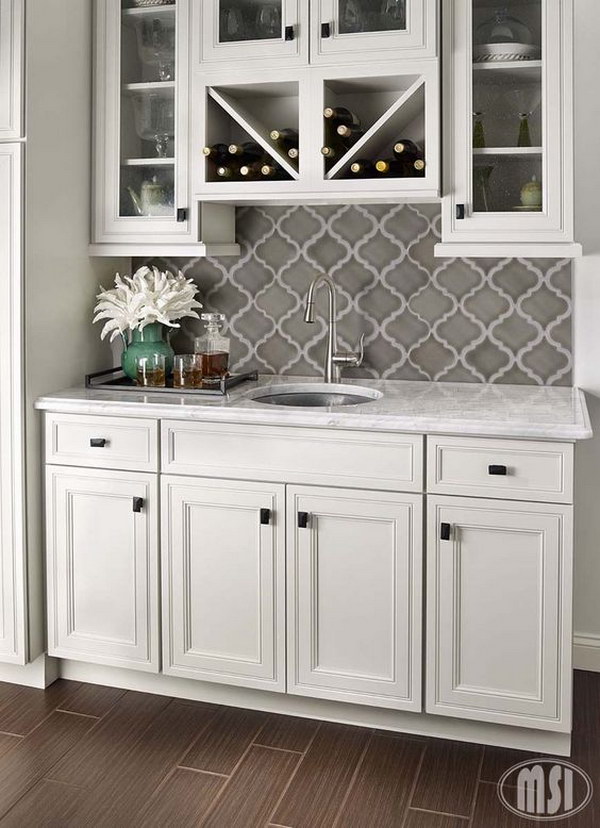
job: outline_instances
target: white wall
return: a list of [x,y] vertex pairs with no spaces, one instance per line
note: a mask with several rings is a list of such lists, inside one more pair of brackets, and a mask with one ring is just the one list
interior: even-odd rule
[[600,670],[600,50],[600,3],[596,0],[575,0],[575,173],[576,239],[584,245],[584,257],[576,261],[574,267],[574,343],[575,365],[574,383],[585,390],[595,433],[594,439],[578,445],[576,457],[575,629],[576,633],[575,667]]

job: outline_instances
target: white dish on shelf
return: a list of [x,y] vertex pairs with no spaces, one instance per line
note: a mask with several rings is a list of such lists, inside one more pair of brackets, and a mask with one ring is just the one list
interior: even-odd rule
[[515,211],[532,212],[541,212],[543,208],[543,205],[531,206],[518,205],[513,208]]
[[497,43],[481,44],[474,47],[473,54],[473,61],[476,63],[484,62],[509,61],[521,61],[536,60],[540,59],[541,55],[540,49],[535,45],[514,43],[509,42],[507,43]]

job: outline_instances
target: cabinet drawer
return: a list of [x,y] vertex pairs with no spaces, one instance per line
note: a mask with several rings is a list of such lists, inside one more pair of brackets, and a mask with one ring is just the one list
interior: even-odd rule
[[158,422],[143,419],[87,416],[51,413],[46,415],[46,462],[50,464],[67,465],[80,465],[96,468],[107,468],[138,471],[158,471]]
[[418,435],[247,425],[162,421],[162,469],[165,473],[263,481],[324,484],[380,490],[422,491],[423,437]]
[[508,499],[535,500],[546,502],[571,503],[573,499],[573,444],[530,441],[496,440],[451,437],[428,437],[428,492]]

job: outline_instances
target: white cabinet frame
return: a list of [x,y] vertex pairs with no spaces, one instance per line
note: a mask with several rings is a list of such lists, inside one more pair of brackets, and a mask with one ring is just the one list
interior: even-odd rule
[[11,141],[24,137],[24,125],[23,112],[24,108],[23,91],[25,86],[23,37],[24,31],[24,0],[0,0],[0,141]]

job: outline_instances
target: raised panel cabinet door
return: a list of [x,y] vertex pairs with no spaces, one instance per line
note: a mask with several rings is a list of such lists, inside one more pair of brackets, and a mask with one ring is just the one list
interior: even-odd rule
[[438,0],[377,0],[373,3],[362,0],[311,0],[311,63],[355,63],[360,60],[381,59],[426,58],[435,57],[438,52]]
[[195,13],[193,30],[199,39],[201,64],[218,65],[224,68],[243,67],[267,67],[271,65],[289,66],[308,63],[308,0],[193,0]]
[[433,496],[428,498],[427,619],[427,713],[563,732],[570,731],[571,715],[572,507]]
[[47,527],[48,649],[50,655],[71,659],[151,672],[159,672],[159,633],[157,479],[155,475],[48,466],[46,474]]
[[285,692],[285,624],[284,487],[280,485],[207,479],[198,480],[166,476],[162,479],[162,553],[164,672],[171,675],[281,692]]
[[24,0],[0,0],[0,141],[9,141],[23,137],[23,94],[25,85],[23,68]]
[[421,711],[422,519],[422,496],[414,495],[309,487],[288,487],[287,525],[288,531],[288,693],[410,711]]
[[23,149],[21,144],[0,144],[0,283],[3,299],[0,305],[0,662],[25,664],[27,657],[26,614],[25,586],[26,578],[26,548],[24,534],[25,487],[23,462],[24,428],[23,396],[24,392],[22,328],[23,291],[21,238],[22,234],[22,175]]

